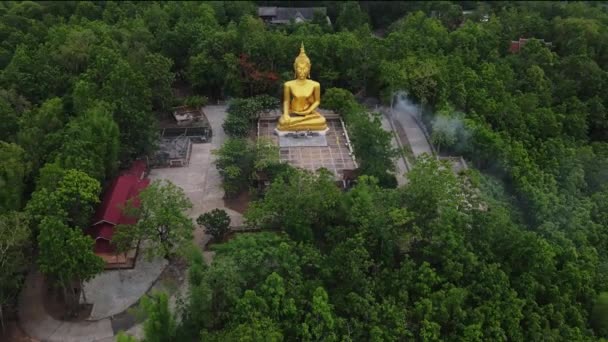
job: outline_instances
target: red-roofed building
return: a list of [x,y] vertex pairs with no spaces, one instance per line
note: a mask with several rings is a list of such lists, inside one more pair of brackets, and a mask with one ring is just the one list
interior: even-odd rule
[[139,205],[138,197],[139,192],[149,185],[149,181],[145,176],[147,168],[145,161],[137,160],[131,167],[116,178],[113,181],[104,194],[101,203],[98,207],[94,217],[92,226],[86,231],[95,241],[94,250],[95,254],[103,258],[106,262],[106,268],[111,267],[115,264],[123,264],[127,263],[128,256],[124,255],[117,255],[115,252],[115,246],[111,242],[115,229],[115,225],[122,225],[135,224],[138,219],[124,214],[123,209],[126,205],[127,201],[132,199],[135,206]]
[[[511,53],[519,53],[521,49],[527,42],[534,38],[527,39],[525,38],[521,38],[517,41],[511,41],[511,42],[509,50]],[[551,42],[545,42],[544,39],[536,39],[543,43],[549,48],[553,47]]]

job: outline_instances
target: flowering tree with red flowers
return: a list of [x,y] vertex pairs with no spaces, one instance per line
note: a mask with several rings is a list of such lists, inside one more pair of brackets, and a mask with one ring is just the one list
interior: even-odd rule
[[279,76],[276,72],[270,71],[261,71],[253,62],[249,61],[249,56],[246,54],[241,54],[239,60],[243,81],[247,84],[249,96],[261,94],[266,92],[273,87],[275,87],[278,80],[279,80]]

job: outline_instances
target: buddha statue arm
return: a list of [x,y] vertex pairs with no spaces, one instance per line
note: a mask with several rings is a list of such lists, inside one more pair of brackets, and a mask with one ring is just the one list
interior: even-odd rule
[[315,84],[313,95],[314,93],[314,101],[309,108],[308,111],[309,114],[315,111],[319,107],[320,103],[320,84]]

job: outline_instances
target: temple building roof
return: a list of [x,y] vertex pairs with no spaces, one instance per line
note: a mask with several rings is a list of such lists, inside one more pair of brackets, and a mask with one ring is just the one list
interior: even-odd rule
[[327,11],[325,7],[304,7],[300,8],[292,7],[258,7],[258,16],[266,22],[273,24],[287,24],[292,21],[297,22],[311,21],[314,17],[314,12],[319,12],[325,16]]
[[[141,190],[148,186],[150,181],[145,176],[147,166],[143,160],[139,160],[134,162],[130,169],[124,172],[113,180],[110,186],[105,192],[102,201],[98,207],[94,217],[92,226],[87,229],[87,233],[95,240],[95,252],[101,253],[113,251],[113,246],[107,243],[111,241],[116,225],[125,224],[135,224],[138,219],[124,214],[123,209],[129,199],[134,199],[133,205],[137,207],[139,203],[137,196]],[[100,241],[100,239],[105,240],[107,242]]]

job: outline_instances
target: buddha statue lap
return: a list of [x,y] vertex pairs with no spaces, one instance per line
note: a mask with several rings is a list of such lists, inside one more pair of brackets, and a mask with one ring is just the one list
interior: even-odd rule
[[303,44],[302,43],[299,56],[295,59],[294,68],[296,79],[285,83],[284,85],[283,106],[283,113],[279,120],[277,128],[278,132],[301,131],[326,131],[327,127],[326,119],[321,114],[316,111],[320,103],[320,83],[309,79],[310,75],[311,63],[305,52]]

